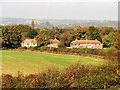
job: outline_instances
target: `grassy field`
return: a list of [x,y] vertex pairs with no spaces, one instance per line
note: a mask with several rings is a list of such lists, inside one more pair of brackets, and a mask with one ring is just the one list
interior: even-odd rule
[[62,69],[68,66],[77,62],[79,62],[85,65],[92,66],[101,65],[99,64],[104,64],[105,62],[104,60],[98,59],[87,57],[71,55],[54,54],[48,53],[37,52],[27,51],[28,52],[24,51],[19,51],[21,52],[17,51],[8,50],[4,50],[0,52],[2,52],[2,71],[3,73],[7,73],[15,75],[19,72],[18,71],[22,72],[23,74],[38,73],[46,70],[46,68],[55,67],[60,68],[58,69]]

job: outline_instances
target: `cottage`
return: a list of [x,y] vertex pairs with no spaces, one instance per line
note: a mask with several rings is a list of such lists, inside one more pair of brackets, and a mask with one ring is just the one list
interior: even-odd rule
[[47,46],[50,47],[58,48],[58,47],[60,43],[60,41],[55,38],[56,39],[53,39],[51,40],[49,45]]
[[86,40],[88,39],[84,40],[79,40],[75,39],[77,40],[71,42],[70,45],[71,48],[90,48],[95,49],[95,48],[100,49],[104,48],[103,47],[102,43],[100,41],[96,40]]
[[34,37],[34,39],[26,39],[22,41],[21,46],[24,47],[28,47],[26,48],[32,47],[36,47],[37,45],[37,41]]

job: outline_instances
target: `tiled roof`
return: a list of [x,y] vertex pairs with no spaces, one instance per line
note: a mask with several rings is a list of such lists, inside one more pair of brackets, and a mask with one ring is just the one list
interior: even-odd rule
[[54,43],[58,43],[59,45],[60,41],[55,38],[56,39],[52,39],[51,42]]
[[36,43],[37,42],[36,39],[26,39],[22,41],[23,43],[26,42]]
[[71,43],[78,44],[78,43],[81,44],[101,44],[101,42],[97,40],[79,40],[75,39],[77,40],[71,42]]

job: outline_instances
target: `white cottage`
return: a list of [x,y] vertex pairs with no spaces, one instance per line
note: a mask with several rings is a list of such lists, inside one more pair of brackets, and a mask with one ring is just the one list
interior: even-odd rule
[[36,47],[37,45],[37,41],[34,37],[34,39],[26,39],[22,41],[21,46],[22,47],[28,47],[26,48],[32,47]]

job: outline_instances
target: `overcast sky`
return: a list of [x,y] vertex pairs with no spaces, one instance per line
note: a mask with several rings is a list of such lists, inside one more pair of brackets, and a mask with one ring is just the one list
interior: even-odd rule
[[119,3],[110,1],[103,2],[105,1],[99,2],[74,2],[74,0],[71,2],[63,2],[65,1],[59,2],[54,2],[56,1],[50,2],[49,1],[43,2],[11,2],[2,2],[1,5],[2,5],[1,8],[2,11],[1,12],[0,17],[13,17],[22,18],[45,19],[71,19],[88,20],[117,20],[118,18],[118,4]]

